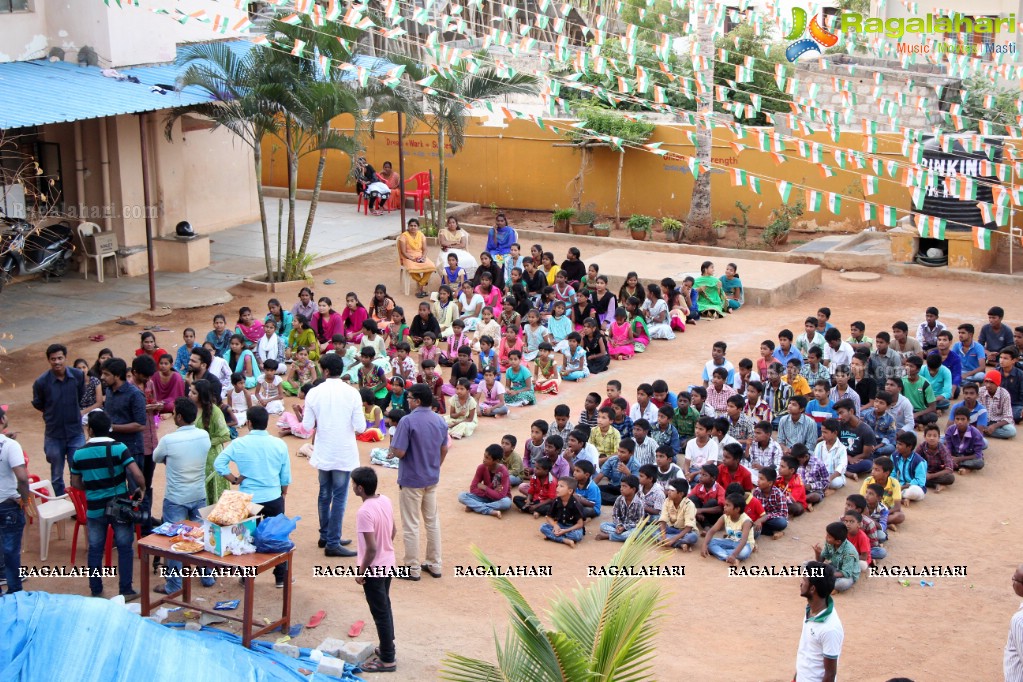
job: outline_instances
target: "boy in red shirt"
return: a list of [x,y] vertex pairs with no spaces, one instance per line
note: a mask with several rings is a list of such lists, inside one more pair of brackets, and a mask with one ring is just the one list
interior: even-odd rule
[[866,533],[861,530],[862,516],[858,511],[852,510],[847,510],[843,516],[842,521],[846,526],[848,530],[848,541],[855,547],[860,559],[860,563],[861,573],[869,570],[869,566],[874,562],[871,555],[871,543],[869,538]]
[[702,466],[697,478],[698,482],[691,490],[689,497],[697,509],[696,519],[698,524],[708,527],[712,526],[723,514],[725,495],[724,488],[717,483],[718,468],[715,464],[709,463]]
[[[732,482],[737,483],[741,486],[744,496],[753,490],[754,486],[750,472],[740,464],[743,454],[742,446],[737,443],[729,443],[723,447],[722,458],[722,465],[719,469],[717,481],[720,486],[726,489]],[[750,515],[748,503],[746,513]],[[757,521],[751,515],[751,521]]]
[[797,517],[803,514],[808,508],[805,488],[797,472],[800,463],[796,458],[789,456],[783,456],[778,468],[778,478],[775,483],[785,496],[790,516]]
[[534,472],[530,480],[528,491],[528,496],[514,496],[513,503],[522,513],[532,513],[535,518],[548,515],[553,501],[557,495],[557,489],[558,479],[551,474],[551,461],[546,457],[542,457],[533,462]]

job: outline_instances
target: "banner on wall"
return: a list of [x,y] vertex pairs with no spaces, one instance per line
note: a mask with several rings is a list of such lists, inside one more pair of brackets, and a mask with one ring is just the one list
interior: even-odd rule
[[987,153],[978,151],[967,151],[960,140],[967,138],[953,136],[946,144],[946,152],[935,136],[923,136],[923,158],[920,165],[929,171],[926,192],[920,213],[948,221],[948,231],[971,231],[973,226],[996,229],[996,222],[985,220],[978,202],[985,202],[989,204],[993,201],[993,187],[999,185],[1000,181],[996,174],[995,165],[1002,163],[1003,143],[1000,138],[984,138],[983,143],[991,146],[993,152],[990,157]]

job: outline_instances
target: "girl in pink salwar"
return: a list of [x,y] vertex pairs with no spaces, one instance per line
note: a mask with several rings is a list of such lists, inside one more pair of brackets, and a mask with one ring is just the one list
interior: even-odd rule
[[614,359],[629,359],[635,354],[632,329],[627,319],[627,314],[625,308],[616,308],[615,317],[609,328],[608,352]]

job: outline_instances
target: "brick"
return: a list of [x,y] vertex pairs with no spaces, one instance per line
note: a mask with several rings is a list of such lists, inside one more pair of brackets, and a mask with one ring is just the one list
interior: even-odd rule
[[345,643],[339,654],[339,658],[353,665],[358,665],[365,661],[373,654],[375,645],[371,642],[364,642],[355,641]]
[[340,656],[340,652],[347,642],[346,641],[332,638],[327,638],[318,646],[315,648],[317,649],[325,654],[335,657],[335,658]]
[[285,643],[275,643],[272,649],[276,652],[296,659],[300,657],[300,650],[297,646]]
[[329,658],[325,657],[320,661],[316,671],[317,673],[338,678],[342,678],[345,673],[345,662],[335,658]]

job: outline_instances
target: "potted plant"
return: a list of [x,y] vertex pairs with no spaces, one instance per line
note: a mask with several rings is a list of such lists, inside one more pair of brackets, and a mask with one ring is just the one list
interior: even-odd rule
[[575,208],[568,208],[558,209],[556,208],[553,213],[553,220],[554,232],[565,234],[569,233],[569,225],[571,220],[576,214]]
[[652,231],[653,217],[638,214],[634,214],[627,220],[626,225],[630,231],[633,239],[639,241],[647,241]]
[[596,217],[595,212],[587,208],[576,212],[574,216],[569,219],[571,233],[575,235],[588,235],[590,230],[593,226],[593,222]]
[[426,244],[433,246],[437,245],[438,241],[439,230],[437,226],[431,222],[424,220],[422,231],[424,235]]
[[612,226],[610,223],[598,223],[593,226],[593,232],[595,236],[600,237],[609,237],[611,232]]
[[803,214],[804,208],[802,202],[797,202],[794,206],[784,205],[775,208],[771,213],[771,220],[765,228],[761,236],[762,241],[771,248],[786,243],[794,220]]
[[678,239],[683,227],[681,221],[669,217],[661,219],[661,226],[667,241],[674,242],[678,241]]
[[717,220],[713,222],[712,226],[718,239],[724,238],[728,227],[730,223],[726,220]]

